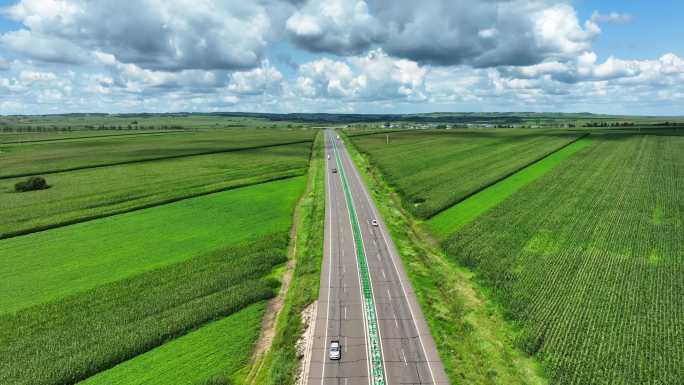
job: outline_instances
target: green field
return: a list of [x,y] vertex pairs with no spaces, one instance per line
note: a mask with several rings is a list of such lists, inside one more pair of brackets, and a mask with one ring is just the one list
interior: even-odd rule
[[422,219],[430,217],[460,201],[471,194],[571,142],[579,136],[575,133],[559,132],[507,130],[451,131],[440,130],[426,131],[415,130],[388,134],[356,136],[349,138],[361,153],[365,153],[403,198],[406,206],[414,215]]
[[474,270],[477,278],[521,330],[518,345],[542,361],[553,384],[681,384],[684,373],[684,290],[684,246],[682,210],[684,206],[684,138],[680,136],[596,135],[592,140],[594,144],[522,189],[457,232],[444,245],[452,258]]
[[279,284],[271,277],[274,267],[286,261],[287,231],[239,244],[223,247],[204,255],[199,255],[185,261],[135,275],[49,302],[29,307],[12,314],[0,315],[0,354],[3,358],[3,364],[0,368],[0,383],[29,385],[73,383],[108,369],[179,337],[209,322],[223,318],[251,304],[272,297]]
[[310,151],[311,142],[290,145],[270,147],[216,154],[180,158],[58,173],[47,176],[47,181],[52,187],[46,190],[23,193],[14,193],[14,183],[24,178],[0,180],[0,216],[4,217],[0,225],[0,236],[20,232],[29,232],[33,230],[152,205],[189,196],[306,173]]
[[431,233],[441,239],[457,232],[461,227],[477,218],[483,213],[499,204],[514,193],[536,179],[542,176],[578,152],[591,144],[591,139],[583,138],[565,147],[543,159],[530,165],[510,176],[430,218],[425,223]]
[[32,305],[48,301],[138,273],[209,252],[224,245],[288,230],[290,226],[292,211],[298,197],[302,194],[306,177],[296,177],[289,179],[242,188],[185,200],[171,204],[0,241],[0,303],[1,312],[11,312]]
[[154,135],[118,136],[93,139],[85,139],[0,145],[0,177],[4,178],[77,169],[88,167],[125,163],[144,160],[170,158],[198,154],[207,154],[225,152],[239,149],[269,146],[280,144],[307,141],[311,142],[316,131],[307,129],[242,129],[192,131]]
[[82,385],[155,385],[202,385],[211,380],[226,378],[242,367],[247,364],[253,344],[258,336],[260,323],[265,306],[257,303],[237,313],[208,325],[130,360],[81,382]]

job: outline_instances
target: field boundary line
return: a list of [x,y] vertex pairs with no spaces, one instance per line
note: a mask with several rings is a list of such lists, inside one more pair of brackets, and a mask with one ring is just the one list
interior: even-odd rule
[[34,140],[17,141],[9,142],[0,142],[0,146],[9,145],[16,145],[36,143],[40,143],[53,142],[75,140],[90,139],[109,138],[120,137],[143,136],[161,135],[165,134],[178,133],[193,133],[193,130],[188,129],[186,130],[171,130],[156,132],[146,132],[132,133],[114,134],[98,135],[86,136],[82,136],[67,138],[42,139]]
[[159,157],[124,161],[102,164],[81,166],[55,170],[51,170],[40,172],[30,172],[0,176],[0,180],[10,179],[24,177],[39,175],[45,175],[82,170],[100,168],[123,165],[177,159],[197,156],[210,155],[253,150],[299,144],[313,142],[313,138],[310,140],[303,140],[265,145],[228,149],[217,150],[198,153],[194,153],[174,155],[163,157]]
[[0,234],[0,240],[8,239],[68,226],[128,213],[155,207],[178,202],[185,200],[227,191],[247,187],[273,182],[304,176],[306,174],[301,172],[290,175],[284,175],[251,183],[243,183],[231,186],[224,187],[178,197],[170,198],[133,207],[117,210],[107,213],[93,215],[55,223],[35,227],[28,229],[8,232]]
[[584,133],[571,141],[535,159],[530,162],[515,169],[499,177],[477,189],[467,194],[454,203],[440,209],[429,216],[420,220],[427,221],[444,212],[466,200],[479,193],[514,175],[515,174],[533,165],[542,161],[567,147],[591,135],[591,133]]

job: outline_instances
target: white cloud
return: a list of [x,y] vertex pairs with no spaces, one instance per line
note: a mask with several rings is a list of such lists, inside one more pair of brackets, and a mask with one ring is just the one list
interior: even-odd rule
[[316,52],[327,52],[344,55],[354,55],[379,46],[388,54],[422,63],[442,65],[469,64],[479,67],[535,64],[550,58],[567,59],[590,47],[593,40],[601,31],[591,19],[582,26],[573,7],[564,3],[556,4],[552,1],[536,0],[485,1],[475,0],[426,0],[418,2],[410,0],[379,1],[309,0],[287,21],[287,29],[294,42],[308,50]]
[[611,12],[608,14],[602,14],[597,11],[592,12],[591,21],[598,23],[604,22],[602,23],[624,24],[628,23],[632,21],[632,15],[625,13]]
[[261,94],[266,92],[275,93],[279,92],[283,76],[277,69],[271,66],[268,60],[264,60],[260,67],[247,71],[235,72],[230,77],[230,84],[227,86],[229,91],[239,94]]
[[57,78],[56,74],[49,72],[43,72],[26,70],[22,70],[19,75],[19,79],[24,83],[29,84],[35,82],[50,82],[56,80]]
[[330,52],[341,54],[357,54],[362,52],[380,39],[380,28],[378,20],[371,16],[366,2],[358,0],[309,0],[306,5],[289,17],[286,24],[286,29],[294,41],[307,50]]
[[231,0],[218,2],[212,1],[170,0],[134,0],[126,1],[104,0],[95,2],[86,0],[22,0],[5,12],[9,17],[24,24],[26,29],[5,33],[0,40],[7,47],[36,59],[55,62],[81,62],[94,51],[112,54],[119,62],[135,64],[142,68],[159,70],[208,69],[229,69],[250,68],[258,64],[266,44],[266,35],[270,29],[270,18],[265,7],[258,2]]
[[374,50],[363,56],[350,58],[345,61],[336,61],[325,58],[301,65],[295,89],[304,97],[341,99],[353,101],[366,100],[385,100],[398,99],[411,101],[425,99],[424,90],[424,78],[427,70],[415,62],[403,59],[393,59],[381,50]]

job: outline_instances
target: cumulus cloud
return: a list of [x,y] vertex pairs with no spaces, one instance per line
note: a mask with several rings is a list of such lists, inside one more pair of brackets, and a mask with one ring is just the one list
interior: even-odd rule
[[581,24],[573,7],[565,3],[555,4],[549,1],[497,0],[488,1],[470,0],[465,1],[435,0],[420,1],[406,0],[380,1],[310,0],[287,20],[287,29],[292,39],[300,46],[312,51],[340,54],[356,54],[376,45],[391,55],[423,63],[442,65],[469,64],[478,67],[488,67],[504,65],[528,65],[538,63],[551,57],[566,59],[590,47],[592,41],[601,31],[591,19]]
[[602,14],[595,10],[592,14],[591,18],[592,22],[601,23],[626,24],[632,21],[632,15],[625,13],[611,12],[607,14]]
[[294,41],[303,48],[317,52],[330,52],[338,54],[358,54],[366,50],[374,43],[380,41],[381,35],[380,24],[369,12],[368,6],[365,1],[345,0],[311,0],[304,7],[297,11],[287,20],[286,29]]
[[274,93],[278,93],[280,89],[283,78],[282,74],[275,68],[271,66],[269,60],[264,60],[260,67],[254,69],[249,71],[241,71],[233,73],[230,77],[230,82],[228,86],[228,90],[234,93],[241,94],[253,94]]
[[344,61],[337,61],[325,58],[301,65],[296,83],[296,92],[303,97],[312,98],[329,98],[353,101],[368,100],[424,100],[424,80],[426,69],[411,61],[404,59],[393,59],[381,50],[373,50],[364,56],[350,58]]
[[0,37],[0,42],[9,48],[39,60],[72,63],[85,61],[83,57],[95,51],[105,52],[114,56],[121,62],[134,64],[147,69],[174,71],[188,69],[244,69],[258,65],[266,44],[265,36],[270,28],[270,19],[264,6],[259,3],[234,0],[224,1],[158,0],[103,1],[73,0],[22,0],[5,11],[11,19],[24,23],[25,29],[8,32]]

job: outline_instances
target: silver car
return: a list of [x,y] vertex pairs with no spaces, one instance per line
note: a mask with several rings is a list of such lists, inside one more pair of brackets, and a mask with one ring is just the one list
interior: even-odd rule
[[329,352],[329,358],[332,360],[339,360],[341,357],[341,349],[340,342],[336,340],[332,340],[330,343]]

